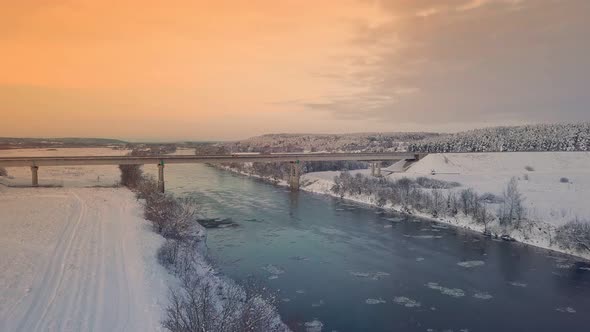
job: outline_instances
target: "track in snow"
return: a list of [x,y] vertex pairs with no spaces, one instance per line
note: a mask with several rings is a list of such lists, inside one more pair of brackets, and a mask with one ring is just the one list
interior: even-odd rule
[[[154,279],[161,271],[154,264],[153,252],[147,253],[145,248],[146,225],[138,216],[137,204],[130,193],[122,190],[106,189],[50,189],[35,192],[30,189],[11,189],[3,191],[0,195],[16,194],[8,199],[8,210],[13,203],[18,207],[14,213],[25,213],[30,209],[19,205],[19,197],[23,204],[35,204],[36,199],[42,201],[45,193],[68,193],[55,204],[44,208],[65,209],[62,219],[54,223],[56,227],[46,246],[38,245],[35,254],[29,257],[32,275],[22,279],[30,281],[9,280],[2,285],[15,287],[8,296],[0,295],[0,300],[4,303],[0,309],[0,331],[147,331],[158,330],[160,325],[162,295],[165,291],[165,283]],[[2,243],[2,251],[6,250],[9,258],[8,269],[25,266],[15,254],[14,242],[9,242],[10,247]],[[36,235],[35,227],[46,221],[43,214],[32,213],[27,219],[33,221],[26,231]],[[0,216],[0,228],[11,217],[7,213]],[[0,210],[6,204],[0,198]],[[0,241],[11,241],[2,237]],[[12,231],[19,233],[19,229]]]

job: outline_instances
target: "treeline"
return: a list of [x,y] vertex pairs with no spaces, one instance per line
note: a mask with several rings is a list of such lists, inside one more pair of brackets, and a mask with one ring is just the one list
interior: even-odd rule
[[144,216],[152,225],[154,231],[162,235],[166,240],[157,253],[158,261],[180,280],[179,285],[172,287],[170,293],[170,303],[166,310],[166,315],[161,325],[172,332],[203,331],[219,332],[232,331],[286,331],[287,329],[281,321],[274,305],[274,299],[259,288],[253,287],[243,287],[228,280],[221,281],[220,277],[216,276],[200,252],[204,246],[204,229],[198,225],[198,204],[194,198],[177,198],[171,194],[157,192],[157,182],[151,177],[143,175],[141,165],[121,165],[121,183],[135,192],[138,199],[144,200]]
[[[479,194],[471,189],[458,189],[461,185],[456,182],[450,182],[424,177],[414,179],[404,178],[393,180],[365,176],[357,173],[353,176],[348,172],[343,172],[334,178],[334,184],[331,191],[343,198],[347,195],[354,196],[364,196],[372,198],[377,206],[382,207],[387,205],[400,207],[402,211],[411,214],[415,212],[425,213],[437,218],[454,218],[460,215],[470,218],[475,223],[483,226],[485,232],[490,232],[491,228],[495,228],[497,233],[508,233],[512,230],[518,230],[526,237],[534,231],[536,221],[527,218],[527,213],[524,203],[526,199],[519,191],[517,178],[511,178],[500,196],[489,193]],[[555,238],[548,234],[550,242],[554,241],[559,247],[579,252],[590,252],[590,225],[588,221],[574,220],[555,229]]]
[[[255,162],[253,163],[228,163],[223,165],[245,173],[253,174],[276,181],[283,180],[289,180],[291,163],[285,162]],[[311,172],[332,171],[366,169],[370,166],[367,162],[353,161],[307,161],[299,163],[300,170],[300,174],[310,173]]]
[[[486,230],[492,220],[498,219],[500,225],[507,229],[512,228],[519,229],[525,218],[525,211],[523,205],[523,199],[518,191],[516,179],[511,180],[504,195],[500,197],[489,193],[481,195],[471,189],[451,190],[462,186],[456,182],[450,182],[424,177],[420,177],[416,179],[404,178],[393,180],[369,177],[357,173],[353,176],[347,172],[343,172],[334,178],[334,184],[331,190],[341,197],[347,195],[364,195],[372,198],[378,207],[382,207],[388,204],[392,206],[398,206],[406,213],[420,212],[427,213],[436,218],[455,217],[460,213],[483,225]],[[498,205],[497,214],[491,212],[488,205]]]
[[590,122],[571,124],[545,124],[510,127],[496,127],[472,130],[455,134],[431,138],[418,142],[409,143],[408,150],[414,152],[442,153],[453,152],[496,152],[501,151],[505,152],[528,151],[590,151]]

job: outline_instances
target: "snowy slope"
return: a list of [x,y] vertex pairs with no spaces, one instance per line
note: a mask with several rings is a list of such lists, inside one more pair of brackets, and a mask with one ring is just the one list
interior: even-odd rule
[[146,221],[141,218],[141,209],[131,192],[123,189],[75,188],[8,188],[0,186],[0,254],[0,331],[149,331],[160,330],[160,319],[166,302],[169,274],[156,262],[155,253],[163,240],[151,231]]
[[[528,218],[546,222],[556,225],[560,225],[575,219],[590,220],[590,206],[587,202],[590,197],[590,152],[520,152],[518,153],[478,153],[456,154],[430,154],[412,166],[405,175],[393,173],[392,178],[398,178],[402,176],[428,176],[449,181],[456,181],[468,188],[472,188],[481,193],[489,192],[500,195],[511,177],[518,178],[519,189],[526,198],[525,204],[528,210]],[[569,183],[560,183],[562,177],[568,178]],[[431,175],[433,169],[437,175]]]

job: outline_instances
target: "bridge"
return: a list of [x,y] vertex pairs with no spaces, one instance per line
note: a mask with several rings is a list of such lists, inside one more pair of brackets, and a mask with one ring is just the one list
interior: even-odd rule
[[289,181],[290,187],[295,190],[299,189],[300,169],[299,163],[306,161],[363,161],[371,163],[372,176],[380,176],[380,166],[382,161],[398,161],[405,160],[409,162],[416,161],[424,157],[426,153],[389,152],[391,153],[287,153],[265,154],[242,154],[220,155],[170,155],[148,156],[74,156],[52,157],[0,157],[0,167],[31,167],[32,187],[38,187],[38,171],[40,166],[71,166],[76,165],[80,166],[105,165],[135,165],[158,164],[158,190],[164,193],[164,165],[169,164],[206,163],[212,164],[229,163],[264,162],[289,162],[291,166]]

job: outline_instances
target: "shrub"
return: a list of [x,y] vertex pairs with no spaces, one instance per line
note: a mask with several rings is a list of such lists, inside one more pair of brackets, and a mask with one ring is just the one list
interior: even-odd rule
[[529,166],[525,166],[525,170],[529,171],[530,172],[535,171],[535,169],[533,167]]
[[492,193],[488,193],[490,192],[486,193],[485,193],[479,196],[479,200],[485,203],[492,204],[500,204],[504,202],[503,198]]
[[143,176],[142,165],[118,165],[121,172],[121,179],[120,181],[121,185],[125,186],[132,189],[136,188],[140,185],[143,180]]
[[449,189],[461,186],[461,184],[457,182],[451,182],[425,177],[419,177],[415,180],[417,184],[424,188],[431,189]]
[[578,220],[574,220],[557,228],[555,239],[556,241],[562,248],[575,250],[578,251],[590,251],[590,223],[586,222],[582,222]]
[[1,167],[0,168],[0,176],[6,177],[7,175],[8,177],[8,174],[5,168]]
[[147,196],[145,210],[145,217],[153,223],[155,231],[166,238],[177,239],[181,239],[189,237],[194,233],[197,227],[198,205],[195,199],[190,197],[184,198],[176,198],[170,194],[155,193],[151,195]]
[[529,180],[529,175],[528,174],[524,174],[523,177],[524,180],[527,181]]
[[566,177],[562,177],[561,179],[560,177],[560,182],[563,183],[568,183],[571,181]]
[[248,288],[244,289],[234,284],[216,287],[209,281],[199,277],[187,276],[182,279],[182,284],[180,288],[170,291],[170,304],[166,310],[166,317],[163,322],[163,326],[172,332],[198,332],[203,331],[214,332],[237,331],[281,331],[285,330],[282,324],[277,320],[278,314],[272,304],[273,300],[265,296],[259,291]]

